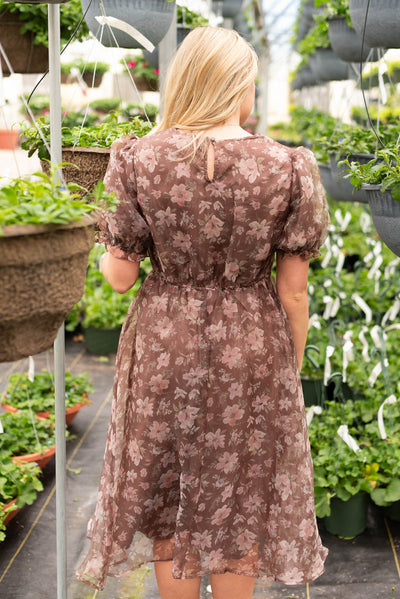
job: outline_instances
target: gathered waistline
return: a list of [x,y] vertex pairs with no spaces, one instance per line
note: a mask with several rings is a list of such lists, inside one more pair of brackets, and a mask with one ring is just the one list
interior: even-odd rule
[[212,285],[198,285],[190,283],[185,283],[178,281],[171,280],[165,277],[161,272],[152,270],[152,274],[155,279],[160,279],[164,283],[181,288],[195,289],[198,290],[211,290],[218,291],[251,288],[261,284],[267,287],[267,280],[265,276],[259,278],[254,280],[247,283],[239,283],[231,285],[218,284]]

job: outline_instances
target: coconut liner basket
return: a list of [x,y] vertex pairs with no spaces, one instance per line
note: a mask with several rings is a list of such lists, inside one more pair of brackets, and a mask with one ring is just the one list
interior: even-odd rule
[[[110,156],[110,148],[76,147],[66,147],[62,149],[62,162],[65,163],[62,168],[63,176],[66,183],[74,183],[80,185],[91,192],[99,181],[104,179]],[[41,165],[43,170],[47,175],[50,171],[50,162],[41,159]],[[83,191],[81,195],[87,195]]]
[[94,219],[87,216],[82,221],[61,225],[16,225],[3,228],[3,234],[0,238],[0,348],[0,362],[14,361],[49,349],[52,345],[59,329],[68,313],[83,295],[89,253],[94,243]]

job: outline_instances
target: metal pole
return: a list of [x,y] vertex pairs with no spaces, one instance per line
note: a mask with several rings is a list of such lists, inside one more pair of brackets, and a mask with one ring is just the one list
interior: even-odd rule
[[160,98],[160,117],[163,113],[163,93],[168,67],[175,53],[177,45],[177,32],[176,17],[177,13],[176,4],[175,5],[171,24],[167,33],[159,44],[159,48],[160,90],[161,91]]
[[[54,346],[55,394],[56,459],[56,531],[57,553],[57,599],[67,599],[67,563],[66,540],[66,447],[65,424],[65,351],[64,324],[59,330]],[[48,4],[49,59],[50,97],[50,133],[51,161],[53,165],[62,163],[61,135],[61,86],[60,63],[60,9],[59,4]]]

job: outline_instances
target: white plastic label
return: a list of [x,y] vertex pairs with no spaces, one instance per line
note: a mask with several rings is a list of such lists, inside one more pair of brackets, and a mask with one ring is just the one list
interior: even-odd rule
[[324,371],[324,383],[326,387],[328,380],[331,375],[331,370],[330,357],[333,355],[334,351],[334,347],[330,345],[328,345],[326,349],[326,355]]
[[377,416],[380,435],[382,439],[386,439],[387,438],[386,431],[384,426],[383,417],[383,409],[386,404],[392,404],[397,402],[396,396],[392,395],[391,395],[383,401],[378,411],[378,416]]
[[316,415],[320,415],[322,412],[322,408],[319,406],[312,406],[308,409],[306,418],[307,422],[307,426],[309,426],[315,414]]
[[379,375],[382,371],[382,363],[380,362],[379,361],[373,369],[370,375],[368,380],[370,384],[371,387],[373,387]]
[[318,314],[313,314],[309,319],[309,324],[308,328],[314,327],[319,330],[321,329],[321,325]]
[[34,382],[35,370],[35,365],[34,360],[32,356],[29,356],[28,376],[29,381]]
[[348,330],[343,336],[345,342],[343,346],[343,367],[342,372],[343,382],[347,382],[346,374],[348,365],[350,361],[354,359],[353,348],[353,342],[351,338],[352,336],[352,331]]
[[352,297],[353,301],[357,304],[364,313],[366,322],[368,323],[372,321],[372,311],[365,301],[357,294],[353,294]]
[[375,261],[369,271],[367,276],[370,280],[374,278],[376,273],[379,269],[382,264],[383,260],[382,254],[378,254],[375,260]]
[[349,434],[347,425],[342,425],[338,428],[337,433],[350,448],[351,449],[355,452],[361,451],[360,450],[360,448],[354,438]]
[[108,25],[115,28],[119,29],[123,31],[132,37],[141,44],[144,48],[152,53],[155,48],[151,41],[131,25],[117,18],[109,16],[95,16],[95,18],[100,25]]
[[366,363],[370,362],[369,349],[369,345],[365,337],[365,333],[368,332],[368,328],[364,325],[360,333],[359,334],[359,338],[363,346],[362,353],[363,358]]

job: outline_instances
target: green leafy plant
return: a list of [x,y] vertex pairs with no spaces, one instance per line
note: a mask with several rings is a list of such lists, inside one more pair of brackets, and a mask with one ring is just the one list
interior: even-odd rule
[[190,10],[188,8],[178,5],[177,6],[177,24],[185,28],[192,29],[196,27],[203,27],[209,25],[209,20],[200,14]]
[[107,208],[112,209],[116,202],[115,195],[105,192],[103,181],[99,181],[92,193],[87,195],[93,201],[89,202],[81,202],[81,196],[77,192],[86,190],[78,185],[70,183],[65,186],[61,184],[59,178],[55,176],[55,168],[52,168],[49,176],[42,172],[35,173],[34,179],[16,179],[8,180],[6,185],[0,188],[0,227],[11,225],[31,224],[35,225],[42,224],[65,224],[70,222],[82,220],[84,216],[99,209]]
[[[48,46],[48,16],[46,4],[25,4],[9,2],[0,0],[0,14],[7,11],[15,15],[21,22],[20,34],[32,31],[34,44],[43,44]],[[83,17],[82,7],[79,0],[70,0],[66,3],[60,5],[60,42],[62,47],[67,43],[74,32],[77,25]],[[88,38],[89,34],[89,30],[84,19],[75,35],[75,40],[82,41]]]
[[103,113],[107,113],[113,111],[119,110],[122,101],[118,98],[103,98],[101,99],[94,100],[90,102],[89,106],[92,110]]
[[381,192],[390,191],[393,199],[400,201],[400,152],[399,147],[387,147],[378,151],[376,155],[377,159],[372,160],[365,164],[361,164],[355,161],[351,162],[347,159],[339,163],[347,166],[348,173],[346,177],[350,178],[350,182],[356,189],[360,189],[362,184],[381,185]]
[[151,67],[147,62],[142,54],[136,54],[135,56],[131,56],[121,61],[125,66],[125,62],[131,71],[133,76],[139,79],[143,79],[151,86],[156,90],[158,86],[159,76],[159,69]]
[[150,103],[145,103],[144,105],[135,103],[131,103],[127,102],[122,108],[121,111],[123,118],[133,119],[136,117],[141,119],[147,122],[148,118],[151,122],[155,122],[159,111],[158,106]]
[[349,0],[315,0],[315,6],[324,8],[324,12],[317,17],[320,19],[327,19],[331,17],[345,17],[347,22],[349,26],[352,26],[349,7]]
[[[27,410],[31,409],[34,412],[45,412],[54,413],[55,403],[55,398],[54,379],[52,374],[44,370],[42,372],[35,375],[33,381],[29,380],[27,373],[14,373],[9,378],[7,386],[2,396],[1,402],[19,410]],[[89,378],[87,373],[75,375],[67,371],[65,374],[65,408],[72,407],[79,403],[89,403],[89,398],[88,394],[93,390],[92,383]]]
[[54,427],[52,423],[49,419],[43,420],[38,420],[27,411],[22,411],[15,413],[6,413],[0,415],[3,432],[0,436],[0,461],[8,458],[34,453],[44,453],[48,448],[53,446],[55,442],[54,433]]
[[298,51],[303,57],[309,56],[315,53],[317,49],[322,48],[329,48],[330,44],[327,21],[323,20],[318,22],[306,36],[298,45]]
[[[116,114],[111,113],[104,118],[101,124],[90,127],[74,127],[70,129],[66,127],[62,127],[62,147],[84,147],[107,148],[111,146],[112,142],[125,135],[136,135],[140,137],[144,136],[151,130],[152,126],[146,122],[139,118],[134,118],[128,122],[118,122],[118,118]],[[37,151],[40,159],[49,160],[49,154],[45,142],[50,143],[50,126],[39,119],[38,128],[27,124],[22,123],[22,136],[23,140],[21,144],[22,149],[27,150],[30,157]]]

